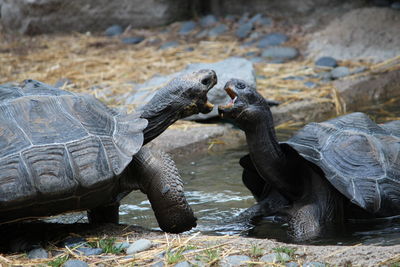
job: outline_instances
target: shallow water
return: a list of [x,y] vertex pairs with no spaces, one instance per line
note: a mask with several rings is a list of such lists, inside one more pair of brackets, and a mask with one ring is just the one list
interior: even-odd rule
[[[222,222],[228,220],[246,209],[255,203],[252,196],[242,183],[241,178],[242,169],[238,163],[239,158],[247,154],[247,147],[243,146],[216,153],[212,153],[189,159],[177,161],[177,165],[185,184],[185,194],[198,219],[198,227],[193,232],[199,231],[209,234],[217,234],[244,235],[262,238],[271,238],[286,242],[290,242],[287,238],[285,224],[273,222],[274,218],[265,218],[255,223],[257,225],[228,224]],[[330,236],[313,241],[314,244],[335,244],[352,245],[360,243],[386,245],[400,244],[400,217],[364,222],[346,222],[346,229],[334,229]],[[122,222],[140,225],[158,229],[158,226],[146,196],[139,192],[134,192],[125,198],[120,209]],[[365,110],[378,122],[385,122],[389,116],[395,118],[400,116],[399,108],[400,101],[393,101],[396,107],[383,108],[376,104],[373,109]],[[293,133],[293,129],[288,130],[282,129],[277,132],[279,140],[287,140]]]

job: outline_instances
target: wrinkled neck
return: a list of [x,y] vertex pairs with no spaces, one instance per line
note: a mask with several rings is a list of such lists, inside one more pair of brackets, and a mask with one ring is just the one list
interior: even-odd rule
[[251,158],[258,172],[266,181],[271,183],[275,187],[285,196],[291,199],[295,198],[296,192],[292,191],[291,174],[290,170],[291,166],[285,153],[282,149],[276,137],[272,116],[272,115],[268,107],[266,107],[258,114],[259,116],[246,127],[245,132]]

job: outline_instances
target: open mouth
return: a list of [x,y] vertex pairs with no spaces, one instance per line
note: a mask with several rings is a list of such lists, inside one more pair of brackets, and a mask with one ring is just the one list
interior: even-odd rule
[[225,109],[230,108],[234,106],[235,102],[237,99],[237,95],[234,89],[230,86],[226,86],[224,89],[231,99],[229,103],[225,105],[220,106],[221,109]]

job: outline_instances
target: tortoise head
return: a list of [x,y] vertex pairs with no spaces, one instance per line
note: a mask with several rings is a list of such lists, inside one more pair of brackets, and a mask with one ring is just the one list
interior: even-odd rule
[[208,113],[212,111],[213,105],[208,101],[207,96],[208,91],[217,83],[217,77],[215,71],[204,69],[177,77],[173,79],[163,88],[158,91],[154,96],[143,108],[142,117],[148,120],[149,124],[145,131],[145,143],[151,140],[163,132],[166,128],[177,120],[199,113]]
[[225,85],[224,89],[231,98],[230,102],[225,105],[219,106],[218,110],[220,117],[234,120],[238,125],[242,129],[250,123],[256,122],[262,115],[266,110],[269,110],[269,106],[274,105],[267,101],[258,93],[254,87],[242,80],[236,79],[231,79]]

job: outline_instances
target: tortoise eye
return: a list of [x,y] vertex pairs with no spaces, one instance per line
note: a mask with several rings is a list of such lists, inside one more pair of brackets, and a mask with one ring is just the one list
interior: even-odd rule
[[246,87],[244,83],[239,82],[236,84],[236,88],[240,89],[244,89]]

